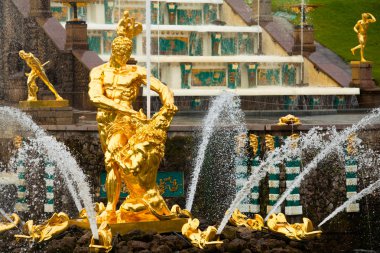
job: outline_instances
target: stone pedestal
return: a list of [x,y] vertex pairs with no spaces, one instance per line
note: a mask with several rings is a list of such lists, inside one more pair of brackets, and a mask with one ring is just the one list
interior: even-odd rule
[[51,100],[39,100],[37,101],[20,101],[19,104],[20,108],[25,112],[29,114],[36,123],[42,125],[69,125],[73,124],[73,108],[68,106],[68,100],[59,101]]
[[[256,22],[269,22],[273,21],[272,10],[272,1],[270,0],[253,0],[252,4],[253,18]],[[259,3],[260,6],[258,6],[258,1]]]
[[350,82],[350,86],[353,87],[358,87],[362,89],[369,89],[374,88],[376,87],[375,83],[372,78],[372,62],[351,61],[352,75],[352,81]]
[[50,9],[50,0],[30,0],[30,16],[33,17],[39,17],[48,18],[52,16]]
[[[305,25],[303,28],[303,50],[304,54],[309,54],[313,52],[315,52],[316,48],[314,42],[314,33],[313,26],[309,25]],[[295,26],[294,29],[293,36],[294,40],[294,44],[292,48],[292,54],[294,55],[301,54],[302,33],[301,28],[300,26]]]
[[65,49],[68,50],[88,50],[88,46],[87,29],[87,25],[85,21],[67,21],[66,24],[66,40]]

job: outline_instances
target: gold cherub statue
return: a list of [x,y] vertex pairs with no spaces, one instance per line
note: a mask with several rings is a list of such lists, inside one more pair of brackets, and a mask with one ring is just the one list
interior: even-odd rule
[[376,22],[376,18],[370,13],[362,13],[362,19],[358,21],[357,22],[353,29],[357,34],[359,42],[359,43],[360,44],[355,47],[351,48],[351,51],[354,56],[357,49],[360,49],[361,58],[361,62],[367,62],[367,61],[364,57],[364,49],[366,45],[367,39],[367,32],[369,23],[373,23]]
[[23,235],[15,235],[16,238],[23,238],[32,240],[40,242],[45,241],[50,239],[54,236],[60,234],[69,228],[69,216],[65,213],[61,212],[58,214],[55,212],[51,218],[40,225],[34,225],[32,219],[26,222],[23,228],[23,232],[30,235],[29,236]]
[[282,213],[276,214],[271,214],[267,221],[267,225],[270,230],[276,233],[279,233],[291,239],[296,240],[308,240],[320,237],[322,232],[318,230],[314,231],[313,225],[310,219],[303,217],[303,223],[299,223],[289,224],[286,219],[285,215]]
[[229,221],[232,225],[237,226],[243,226],[255,231],[260,231],[263,229],[264,225],[264,219],[259,214],[255,214],[253,219],[248,218],[247,216],[243,214],[237,209],[235,209],[230,218]]
[[44,66],[49,63],[49,61],[43,64],[31,53],[27,53],[23,50],[21,50],[20,52],[19,50],[19,55],[26,63],[31,69],[31,73],[26,73],[27,78],[28,77],[27,81],[28,91],[28,96],[27,101],[37,101],[37,97],[38,87],[36,83],[36,79],[39,78],[43,81],[50,90],[55,96],[56,100],[60,101],[64,99],[58,94],[53,85],[49,80],[45,72]]
[[[113,41],[110,61],[93,69],[90,74],[89,93],[90,99],[98,108],[97,119],[101,145],[105,156],[105,166],[107,173],[106,184],[107,204],[104,211],[97,218],[98,223],[106,221],[110,224],[127,222],[148,221],[155,221],[174,218],[178,215],[170,211],[160,193],[156,183],[157,171],[164,154],[167,131],[177,108],[174,104],[174,96],[168,87],[152,76],[150,89],[157,92],[163,105],[161,109],[151,119],[147,119],[142,110],[136,112],[132,106],[138,95],[140,87],[147,84],[146,68],[135,65],[126,65],[131,55],[133,44],[132,38],[140,33],[142,28],[141,24],[137,23],[130,17],[128,12],[124,12],[124,16],[118,25],[117,32],[118,36]],[[121,205],[119,210],[115,210],[119,200],[122,182],[124,182],[129,194]]]
[[213,240],[215,239],[217,230],[214,226],[209,226],[204,232],[197,228],[199,227],[200,223],[198,219],[193,219],[189,218],[187,223],[183,225],[182,230],[182,235],[189,239],[194,246],[202,249],[208,246],[209,245],[216,245],[221,244],[224,242],[218,240],[214,241]]

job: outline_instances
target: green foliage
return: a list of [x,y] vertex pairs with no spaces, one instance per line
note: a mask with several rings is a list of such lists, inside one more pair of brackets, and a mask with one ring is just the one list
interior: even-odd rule
[[[380,16],[378,11],[380,8],[380,0],[308,0],[307,3],[314,4],[320,4],[321,6],[311,13],[309,21],[314,25],[315,31],[315,37],[318,42],[332,50],[346,61],[356,60],[360,60],[360,52],[358,49],[355,56],[352,55],[350,49],[358,44],[358,40],[353,28],[356,23],[361,17],[361,13],[366,12],[372,13],[378,20],[376,23],[370,24],[368,32],[368,40],[365,55],[366,59],[374,62],[373,75],[377,82],[380,83],[380,52],[379,48],[380,42]],[[289,11],[288,5],[302,2],[299,0],[272,0],[273,11]]]

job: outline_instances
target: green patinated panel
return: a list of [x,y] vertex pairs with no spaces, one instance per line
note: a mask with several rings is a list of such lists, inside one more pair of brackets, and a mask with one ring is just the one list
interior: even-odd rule
[[212,86],[226,86],[226,70],[224,69],[193,69],[192,72],[192,86],[205,86],[203,87]]
[[239,33],[238,36],[238,52],[236,53],[243,55],[249,54],[253,54],[254,52],[253,35],[245,33]]
[[[161,193],[163,197],[184,197],[184,172],[175,171],[173,172],[158,172],[157,179],[156,181]],[[100,188],[100,197],[106,198],[105,184],[106,180],[106,172],[102,171],[100,178],[101,187]],[[124,198],[128,196],[127,188],[123,185],[122,187],[122,191],[120,195],[121,198]]]
[[283,85],[294,86],[296,83],[296,69],[294,65],[292,64],[283,64],[282,67],[282,81]]
[[217,20],[217,5],[211,4],[204,4],[203,10],[204,14],[204,22],[205,24],[209,24],[216,20]]
[[259,69],[258,73],[259,81],[259,85],[279,85],[280,83],[280,70],[278,69]]
[[178,9],[177,12],[177,24],[180,25],[198,25],[202,23],[202,10],[196,10],[182,9]]
[[114,4],[115,4],[113,0],[104,0],[104,7],[105,23],[108,24],[112,24],[113,22],[113,18]]
[[151,18],[151,23],[154,24],[163,24],[164,22],[163,17],[164,19],[163,7],[164,3],[158,2],[152,2],[151,5],[151,11],[152,9]]
[[333,103],[334,110],[335,109],[340,109],[345,108],[345,97],[343,96],[335,96]]
[[233,89],[235,89],[240,86],[240,82],[241,78],[240,73],[240,68],[239,64],[235,63],[231,64],[228,64],[228,88]]
[[184,89],[190,89],[189,79],[192,68],[192,64],[190,63],[182,63],[180,64],[181,70],[181,88]]
[[99,36],[90,36],[88,37],[89,49],[93,51],[94,51],[99,54],[101,53],[101,37]]
[[186,37],[166,37],[164,38],[160,38],[160,53],[163,55],[188,55],[188,38]]
[[189,55],[192,56],[199,56],[203,54],[203,41],[199,33],[193,32],[191,32],[189,38]]
[[221,54],[224,55],[236,55],[236,39],[233,37],[231,38],[227,37],[228,38],[223,37],[221,40]]
[[297,102],[297,96],[285,96],[284,99],[284,109],[290,109],[295,106],[296,106]]
[[309,99],[309,108],[312,109],[321,105],[321,98],[318,96],[311,96]]
[[249,88],[250,87],[256,87],[256,81],[258,70],[259,63],[249,63],[247,64],[246,64],[248,75]]

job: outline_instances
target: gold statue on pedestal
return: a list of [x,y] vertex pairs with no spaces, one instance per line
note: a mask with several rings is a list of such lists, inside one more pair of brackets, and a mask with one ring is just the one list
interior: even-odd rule
[[[105,210],[98,217],[98,223],[106,221],[110,224],[143,221],[155,221],[177,217],[177,214],[171,212],[162,197],[156,184],[157,171],[164,153],[167,131],[177,108],[174,104],[174,96],[167,86],[154,77],[150,79],[151,83],[150,89],[158,93],[163,106],[151,119],[147,119],[141,108],[137,113],[131,106],[137,97],[141,85],[145,85],[147,81],[145,68],[139,66],[126,64],[131,55],[133,45],[132,38],[142,32],[142,25],[134,21],[134,18],[130,18],[128,12],[124,12],[124,16],[118,25],[117,32],[118,36],[112,41],[112,54],[109,62],[95,68],[90,72],[89,95],[91,100],[98,108],[97,119],[101,145],[105,156],[105,165],[107,173],[106,183],[107,203]],[[122,181],[126,185],[129,195],[121,205],[120,210],[116,209],[120,194]]]
[[57,92],[54,87],[52,83],[49,80],[45,72],[44,66],[49,63],[49,61],[43,64],[31,53],[27,53],[23,50],[21,50],[20,52],[19,50],[19,55],[26,63],[31,69],[31,73],[26,73],[27,78],[28,77],[27,81],[28,91],[28,96],[27,101],[37,101],[37,97],[38,87],[36,83],[37,78],[40,78],[54,95],[57,101],[62,101],[63,99]]
[[351,51],[354,56],[357,49],[360,49],[361,58],[361,62],[367,62],[367,61],[364,57],[364,49],[366,45],[367,39],[367,32],[369,23],[373,23],[376,22],[376,18],[370,13],[362,13],[362,19],[358,21],[357,22],[353,29],[357,34],[359,42],[359,45],[355,47],[351,48]]

